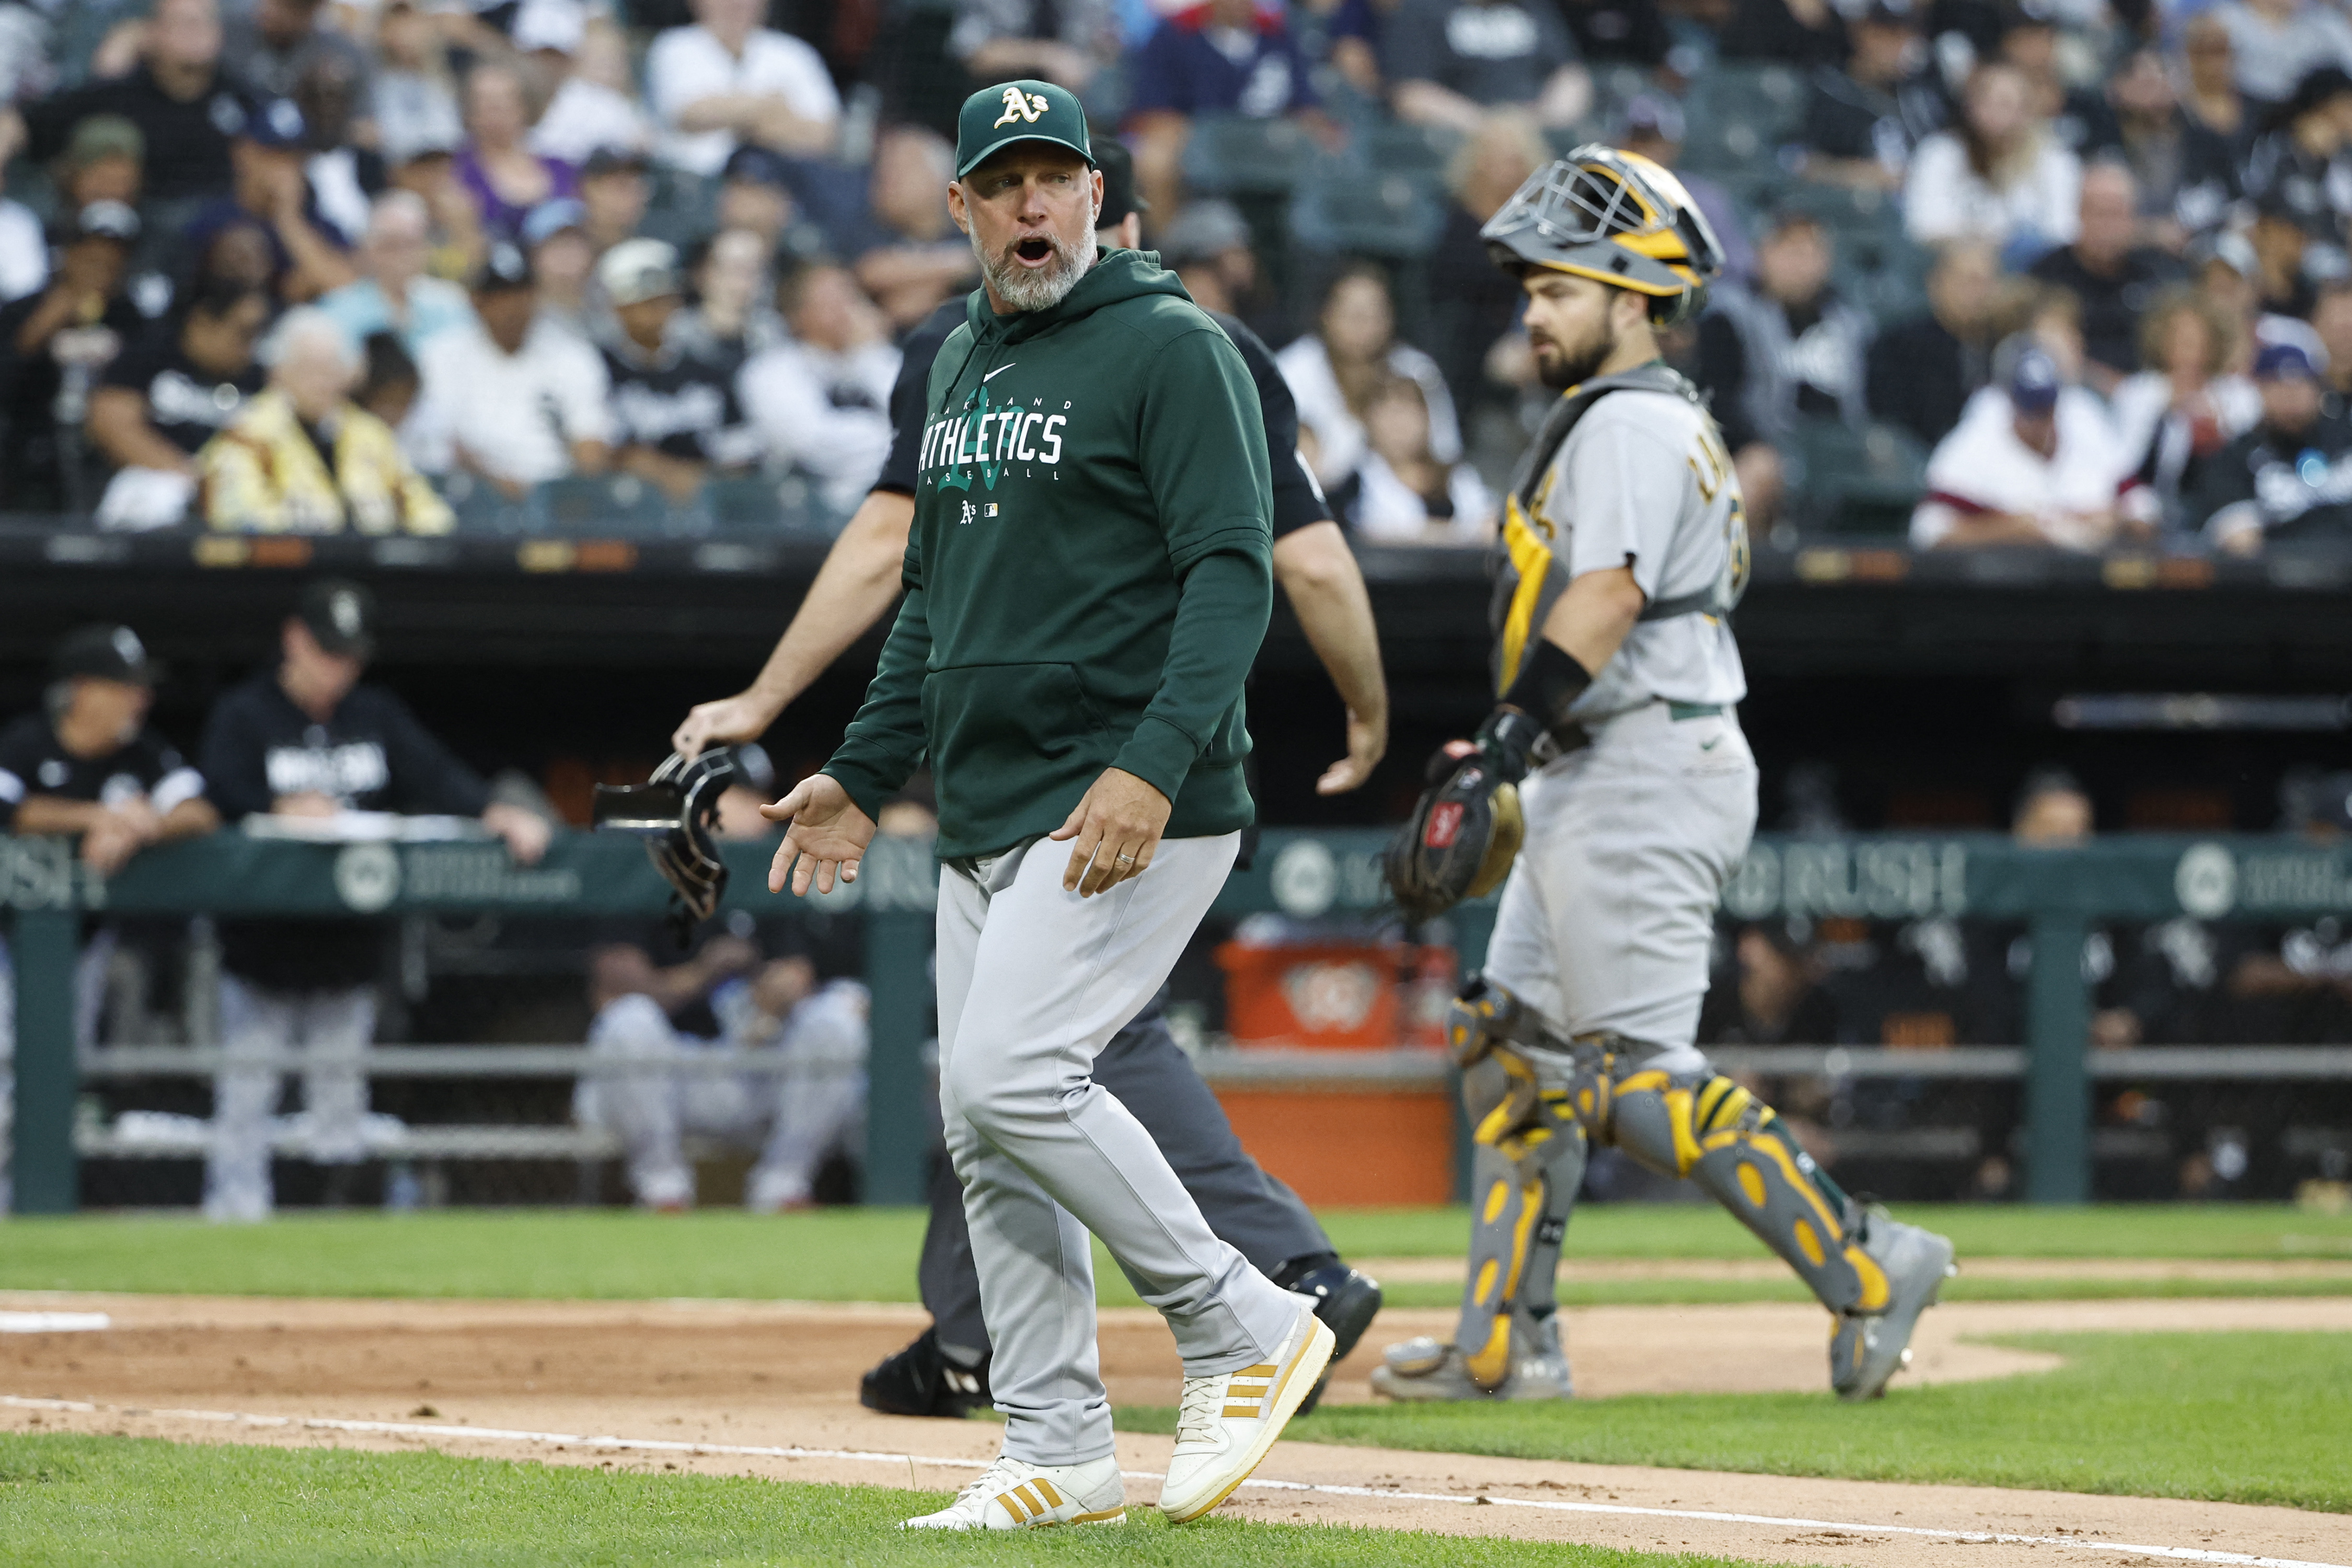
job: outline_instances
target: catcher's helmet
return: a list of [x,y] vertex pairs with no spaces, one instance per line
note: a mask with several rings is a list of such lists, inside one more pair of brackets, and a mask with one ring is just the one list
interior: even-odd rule
[[594,786],[593,821],[595,829],[627,833],[645,838],[650,860],[674,889],[670,908],[671,923],[681,947],[686,945],[696,924],[714,914],[728,880],[728,868],[719,857],[712,836],[720,795],[741,776],[735,752],[724,746],[709,748],[690,760],[672,753],[642,786]]
[[1496,264],[1513,270],[1532,266],[1583,277],[1651,297],[1651,319],[1663,327],[1690,315],[1723,266],[1723,250],[1704,216],[1676,176],[1650,159],[1597,143],[1586,143],[1532,174],[1480,232]]

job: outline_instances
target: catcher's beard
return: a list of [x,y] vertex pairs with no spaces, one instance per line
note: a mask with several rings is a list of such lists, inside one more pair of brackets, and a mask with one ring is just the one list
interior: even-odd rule
[[1590,379],[1618,348],[1619,335],[1605,314],[1586,337],[1576,342],[1564,344],[1546,334],[1536,338],[1536,356],[1539,380],[1549,389],[1559,392]]
[[1019,311],[1035,311],[1052,308],[1065,299],[1097,258],[1098,250],[1095,234],[1090,228],[1075,247],[1052,235],[1044,236],[1054,250],[1054,262],[1040,270],[1023,267],[1013,256],[1016,247],[1034,235],[1009,244],[995,255],[984,250],[976,231],[971,237],[972,247],[986,279],[997,297]]

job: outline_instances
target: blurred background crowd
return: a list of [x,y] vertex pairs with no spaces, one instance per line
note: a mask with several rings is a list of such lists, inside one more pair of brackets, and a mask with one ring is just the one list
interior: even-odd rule
[[2323,0],[11,0],[0,5],[0,510],[94,515],[100,525],[309,531],[762,527],[824,531],[855,503],[886,450],[896,340],[978,275],[943,206],[954,109],[972,89],[1023,74],[1062,81],[1134,153],[1146,238],[1203,304],[1236,312],[1283,352],[1315,471],[1358,536],[1381,542],[1477,542],[1544,395],[1476,229],[1544,159],[1584,139],[1611,140],[1680,172],[1727,245],[1730,273],[1671,353],[1713,397],[1764,539],[1874,533],[1927,548],[2132,543],[2251,553],[2352,526],[2352,20]]

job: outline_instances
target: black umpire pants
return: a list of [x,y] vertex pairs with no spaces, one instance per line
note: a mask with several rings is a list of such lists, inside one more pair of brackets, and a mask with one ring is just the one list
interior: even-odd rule
[[[1242,1146],[1221,1106],[1174,1040],[1164,1019],[1165,991],[1111,1039],[1095,1059],[1094,1078],[1127,1108],[1151,1135],[1214,1232],[1269,1277],[1293,1258],[1335,1250],[1327,1235],[1295,1192],[1262,1169]],[[985,1356],[990,1349],[960,1184],[949,1160],[937,1160],[930,1185],[929,1225],[918,1269],[921,1298],[934,1320],[938,1340],[948,1350]]]

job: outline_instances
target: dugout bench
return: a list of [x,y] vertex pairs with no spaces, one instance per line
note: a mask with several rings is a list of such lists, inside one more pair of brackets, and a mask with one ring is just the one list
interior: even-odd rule
[[[2116,835],[2073,849],[2025,849],[1995,834],[1761,837],[1726,893],[1725,912],[1738,920],[1795,915],[1903,921],[1944,915],[2024,921],[2034,943],[2023,1049],[1968,1052],[1966,1076],[2024,1076],[2026,1195],[2038,1204],[2079,1204],[2089,1197],[2091,1077],[2167,1074],[2167,1051],[2107,1052],[2087,1060],[2088,990],[2077,957],[2091,922],[2192,918],[2280,921],[2352,913],[2352,849],[2255,836]],[[480,913],[545,916],[658,915],[668,893],[635,841],[575,833],[560,836],[538,867],[516,867],[498,842],[312,844],[256,839],[233,831],[146,851],[112,879],[93,876],[59,839],[0,837],[0,907],[8,914],[17,1008],[13,1173],[17,1212],[62,1215],[77,1207],[76,1105],[80,1079],[72,1027],[77,926],[85,914],[296,916]],[[929,1086],[920,1051],[929,1033],[929,960],[937,879],[927,840],[881,839],[866,857],[860,879],[812,902],[830,913],[860,915],[872,1001],[866,1201],[922,1202]],[[1234,874],[1215,906],[1223,913],[1276,911],[1300,919],[1372,912],[1385,901],[1377,864],[1381,831],[1268,831],[1252,869]],[[765,890],[769,848],[730,844],[729,905],[772,915],[798,902]],[[2254,1077],[2352,1078],[2352,1050],[2247,1053]],[[1491,899],[1460,908],[1450,918],[1465,970],[1480,963],[1495,913]],[[1813,1052],[1844,1073],[1916,1071],[1920,1052]],[[1723,1051],[1721,1064],[1797,1071],[1777,1053]]]

